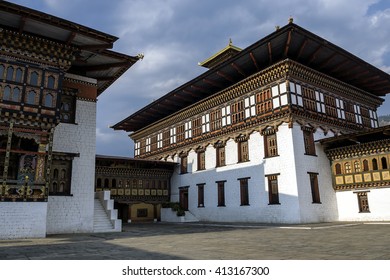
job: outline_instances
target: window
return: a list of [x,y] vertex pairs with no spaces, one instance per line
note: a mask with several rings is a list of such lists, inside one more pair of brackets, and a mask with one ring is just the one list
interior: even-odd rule
[[354,105],[355,120],[357,124],[362,124],[362,119],[360,107],[359,105]]
[[67,95],[63,95],[62,94],[61,99],[60,118],[61,122],[66,123],[74,123],[75,121],[75,114],[76,98],[75,96]]
[[186,154],[185,156],[181,156],[180,159],[180,173],[183,174],[187,173],[188,171],[188,165],[187,161],[188,161]]
[[221,111],[222,119],[221,118],[222,122],[222,126],[232,125],[231,124],[231,113],[230,106],[225,106],[227,107],[223,107]]
[[210,117],[211,131],[213,131],[217,130],[221,128],[221,110],[219,109],[210,113]]
[[245,118],[247,118],[251,117],[256,116],[256,110],[255,97],[256,96],[252,95],[249,97],[245,98],[244,102],[245,108]]
[[352,165],[348,162],[347,161],[344,165],[344,166],[345,173],[349,174],[347,173],[352,173],[351,166]]
[[44,106],[49,107],[54,107],[53,104],[53,95],[49,93],[45,95],[44,104]]
[[47,84],[47,88],[54,89],[55,87],[55,80],[54,76],[50,75],[51,76],[48,76]]
[[217,146],[216,149],[217,156],[216,157],[217,162],[216,165],[218,167],[224,166],[226,165],[225,162],[225,147],[223,146]]
[[244,101],[242,100],[231,105],[231,109],[232,123],[237,123],[243,120],[244,118]]
[[176,127],[174,127],[170,129],[170,144],[172,144],[176,143]]
[[199,151],[198,150],[197,156],[198,166],[198,170],[205,170],[205,151],[203,150]]
[[363,171],[369,171],[369,167],[368,160],[364,159],[366,160],[363,160]]
[[199,117],[193,120],[192,121],[192,135],[193,137],[197,137],[201,135],[202,133],[202,119],[203,118]]
[[314,136],[313,130],[307,130],[307,129],[303,131],[304,140],[305,152],[306,155],[315,155],[316,153],[315,149]]
[[35,105],[36,93],[36,92],[32,90],[28,92],[27,96],[26,103],[31,105]]
[[336,99],[337,114],[338,118],[342,119],[346,119],[345,114],[344,105],[344,101],[340,99],[336,98],[335,101]]
[[238,143],[238,162],[244,162],[249,161],[249,156],[248,141],[241,141],[239,142]]
[[6,80],[11,81],[13,80],[14,68],[11,66],[10,65],[7,69],[7,71]]
[[163,147],[163,133],[158,133],[157,138],[157,149],[159,149]]
[[277,141],[276,132],[272,130],[266,130],[264,133],[264,141],[265,153],[265,157],[269,157],[278,156],[278,152]]
[[13,90],[12,99],[12,101],[17,102],[19,102],[20,101],[21,93],[20,89],[17,87],[16,86]]
[[291,101],[293,105],[297,105],[298,106],[303,107],[303,103],[301,87],[299,84],[296,84],[292,82],[290,82],[290,91]]
[[378,170],[378,164],[377,159],[373,158],[375,159],[372,159],[372,169],[374,170]]
[[4,79],[3,78],[4,72],[5,67],[4,69],[4,65],[0,64],[0,80]]
[[341,167],[341,166],[338,162],[335,166],[335,174],[338,175],[342,174]]
[[387,158],[386,157],[382,157],[381,159],[382,169],[388,169]]
[[358,161],[354,161],[354,169],[355,173],[360,173],[361,171],[360,162]]
[[225,206],[225,182],[227,181],[218,181],[217,184],[218,200],[218,206]]
[[268,186],[269,200],[269,204],[280,204],[279,201],[278,183],[277,176],[279,175],[269,175],[267,176],[268,180]]
[[310,181],[312,197],[312,203],[321,203],[320,198],[319,188],[318,183],[318,173],[311,173],[309,172]]
[[189,121],[185,123],[185,139],[193,138],[192,137],[192,123],[193,122]]
[[324,94],[321,92],[315,91],[316,100],[316,104],[317,112],[321,113],[325,113],[325,107]]
[[210,114],[206,114],[202,116],[202,133],[206,133],[210,131]]
[[10,86],[6,86],[4,87],[3,100],[7,100],[11,101],[11,88]]
[[146,147],[145,148],[147,153],[151,151],[151,138],[149,137],[147,138],[146,139]]
[[36,86],[38,86],[38,84],[39,86],[38,81],[39,76],[38,73],[35,71],[31,73],[30,80],[30,84]]
[[23,79],[23,70],[21,68],[17,68],[16,72],[16,76],[15,81],[19,83],[22,83]]
[[359,213],[368,213],[370,212],[369,207],[368,201],[367,192],[357,192],[358,201]]
[[249,200],[248,183],[248,179],[251,179],[249,178],[242,178],[237,180],[241,181],[240,182],[240,194],[241,206],[248,205],[249,205]]
[[140,154],[140,142],[135,142],[135,156],[139,156]]
[[197,184],[198,188],[198,207],[204,207],[204,188],[205,184]]
[[[49,195],[70,195],[71,191],[71,181],[72,163],[72,159],[61,159],[53,158],[52,163],[51,173],[51,177],[49,191]],[[98,188],[101,183],[98,178],[97,184]]]

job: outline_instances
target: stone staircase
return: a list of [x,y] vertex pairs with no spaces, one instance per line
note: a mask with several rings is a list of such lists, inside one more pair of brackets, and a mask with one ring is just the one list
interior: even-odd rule
[[110,191],[101,191],[95,193],[94,208],[94,232],[98,233],[99,232],[120,232],[122,229],[122,224],[121,220],[117,219],[117,211],[114,207],[114,201],[110,197]]

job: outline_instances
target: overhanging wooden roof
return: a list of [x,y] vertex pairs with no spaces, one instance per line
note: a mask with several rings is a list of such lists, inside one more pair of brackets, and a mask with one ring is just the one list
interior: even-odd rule
[[28,8],[5,1],[0,1],[0,29],[4,28],[16,31],[20,33],[24,33],[47,39],[52,41],[74,46],[78,49],[74,60],[68,72],[96,79],[98,86],[98,95],[100,94],[117,79],[140,58],[136,56],[129,56],[109,50],[113,47],[113,43],[119,38],[90,28],[79,24]]
[[318,141],[325,147],[325,150],[329,150],[331,149],[344,147],[359,144],[387,139],[390,139],[390,125],[386,126],[380,127],[360,132],[342,135],[323,139]]
[[279,29],[238,53],[226,61],[214,67],[201,75],[170,92],[143,108],[113,126],[114,130],[136,131],[216,93],[271,65],[288,58],[344,82],[368,92],[377,96],[383,96],[390,92],[390,75],[341,48],[291,22],[289,24]]

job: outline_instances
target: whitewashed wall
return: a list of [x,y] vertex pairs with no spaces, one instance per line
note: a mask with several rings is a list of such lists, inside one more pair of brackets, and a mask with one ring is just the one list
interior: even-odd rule
[[[338,210],[335,193],[332,187],[330,164],[320,144],[316,143],[316,156],[305,155],[303,136],[303,132],[300,125],[296,124],[290,129],[287,124],[282,124],[278,129],[277,136],[279,157],[264,158],[264,139],[259,132],[254,132],[250,135],[249,144],[249,152],[250,162],[238,163],[237,143],[231,139],[227,142],[225,149],[226,153],[226,166],[215,168],[216,160],[216,150],[211,145],[206,148],[206,170],[197,171],[197,155],[195,151],[191,150],[188,155],[188,174],[179,175],[180,167],[177,167],[172,178],[172,201],[179,201],[179,187],[189,186],[189,210],[201,221],[232,222],[298,223],[338,221]],[[266,175],[278,174],[279,200],[281,205],[269,205],[268,190],[268,181]],[[310,180],[308,172],[318,173],[320,197],[321,203],[312,203]],[[240,187],[238,178],[250,177],[248,182],[249,200],[249,206],[240,206]],[[225,187],[225,207],[218,207],[217,181],[226,180]],[[204,208],[198,206],[198,191],[197,184],[205,183],[204,192]],[[333,136],[332,132],[324,133],[320,128],[314,135],[315,140]],[[180,163],[180,159],[176,156],[173,161]]]
[[46,202],[0,202],[0,239],[34,238],[45,237],[46,235],[46,226],[47,204]]
[[72,124],[60,123],[55,129],[53,151],[59,152],[78,153],[81,155],[74,158],[72,167],[71,196],[49,196],[48,203],[47,226],[47,233],[68,233],[89,232],[93,232],[94,196],[95,158],[96,152],[96,103],[94,102],[77,100],[76,109],[76,124]]
[[390,188],[384,188],[382,189],[370,189],[367,194],[370,212],[368,213],[359,213],[359,210],[357,194],[352,191],[341,191],[336,193],[339,212],[339,217],[340,221],[390,221]]
[[[305,155],[305,150],[303,136],[303,132],[299,124],[295,124],[292,129],[294,141],[295,161],[298,192],[301,219],[301,223],[338,221],[338,212],[335,192],[332,186],[332,178],[329,159],[327,158],[322,146],[320,143],[315,143],[316,156]],[[318,173],[318,183],[320,195],[320,203],[312,203],[312,195],[310,182],[310,178],[308,172],[314,173]],[[317,129],[314,135],[314,141],[333,136],[332,132],[325,133],[321,129]]]

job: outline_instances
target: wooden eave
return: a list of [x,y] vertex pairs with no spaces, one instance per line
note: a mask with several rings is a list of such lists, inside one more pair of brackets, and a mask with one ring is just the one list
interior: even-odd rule
[[[290,23],[267,36],[204,73],[170,92],[136,112],[120,122],[112,126],[113,129],[121,129],[134,132],[147,126],[169,115],[168,113],[162,116],[151,118],[149,122],[142,123],[134,123],[135,117],[143,114],[167,98],[175,102],[180,103],[178,96],[183,96],[188,94],[194,86],[208,90],[201,94],[192,95],[192,104],[202,100],[270,66],[285,59],[290,59],[342,82],[379,97],[390,92],[390,75],[375,67],[343,49],[312,33],[295,24]],[[185,108],[191,104],[181,103],[177,111]]]
[[75,48],[74,58],[71,62],[71,66],[68,72],[73,74],[82,75],[87,77],[96,79],[98,82],[98,96],[114,82],[136,62],[141,58],[134,56],[129,56],[112,51],[113,45],[118,38],[112,35],[60,18],[35,10],[5,1],[0,1],[0,30],[3,28],[16,32],[28,35],[73,47]]
[[327,151],[338,148],[370,142],[382,140],[386,139],[390,139],[390,125],[385,126],[360,132],[342,135],[324,139],[318,141],[325,147],[326,152]]

